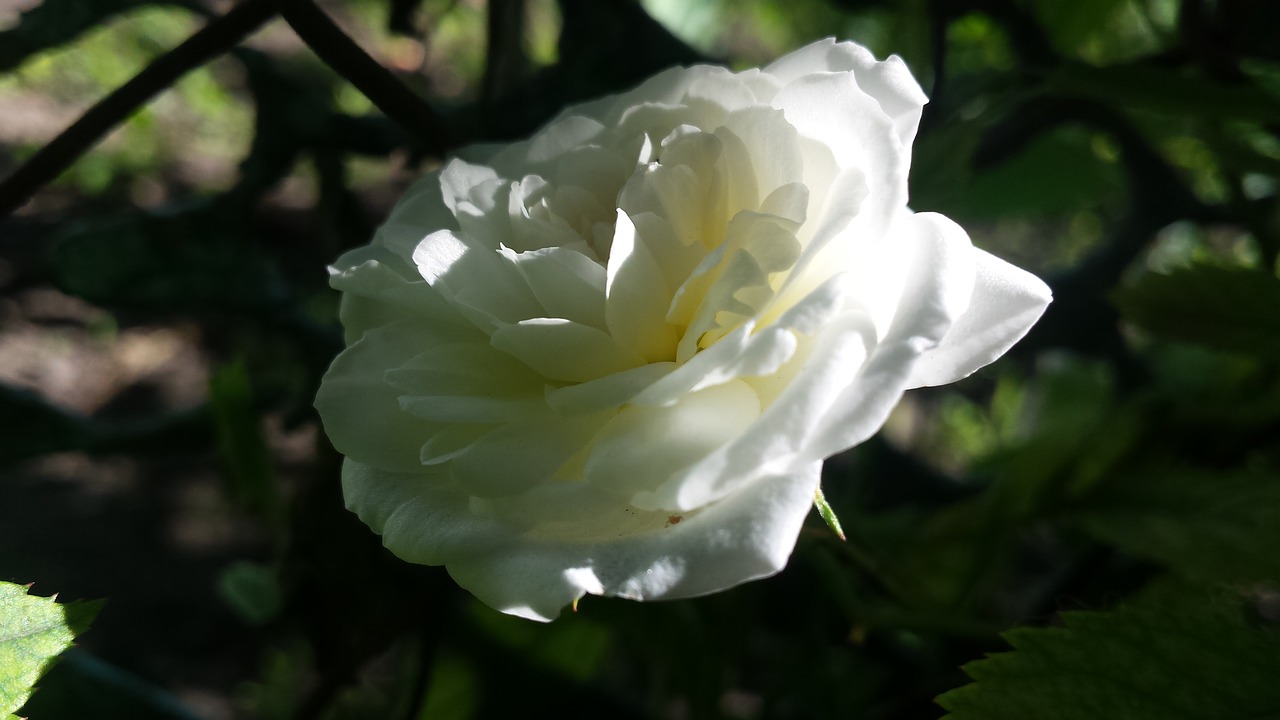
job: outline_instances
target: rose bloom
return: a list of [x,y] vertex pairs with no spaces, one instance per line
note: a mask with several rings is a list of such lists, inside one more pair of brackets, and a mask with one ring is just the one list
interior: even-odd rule
[[780,571],[815,498],[823,458],[859,444],[878,430],[905,389],[956,381],[997,358],[1029,329],[1051,298],[1039,279],[972,246],[965,232],[942,215],[909,211],[906,202],[911,146],[926,98],[899,57],[880,62],[859,45],[825,40],[793,52],[765,68],[737,73],[713,66],[669,69],[629,92],[567,109],[529,140],[465,153],[414,184],[369,245],[346,253],[330,268],[348,344],[325,376],[316,403],[329,436],[345,458],[342,479],[347,505],[405,561],[445,566],[459,584],[502,612],[546,621],[586,593],[643,600],[697,596]]

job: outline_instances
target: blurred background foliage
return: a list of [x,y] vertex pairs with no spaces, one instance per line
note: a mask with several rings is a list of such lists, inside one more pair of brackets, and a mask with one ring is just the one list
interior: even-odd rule
[[[0,575],[41,595],[108,600],[93,626],[49,673],[22,714],[34,718],[458,719],[520,716],[642,718],[1149,718],[1272,717],[1280,713],[1280,158],[1280,5],[1268,0],[392,0],[332,0],[322,9],[384,68],[427,105],[428,129],[369,99],[367,72],[336,72],[324,38],[302,41],[269,1],[217,59],[199,62],[120,122],[45,185],[19,170],[89,107],[233,7],[221,0],[0,0],[0,189],[13,210],[0,224]],[[1006,359],[954,387],[910,393],[879,437],[827,463],[825,489],[849,536],[843,544],[813,516],[785,573],[704,599],[643,605],[588,596],[577,611],[545,627],[498,615],[453,585],[443,570],[399,563],[341,506],[335,457],[309,409],[319,377],[341,345],[325,263],[366,239],[405,185],[453,146],[525,135],[567,103],[625,87],[670,64],[710,61],[748,68],[827,35],[903,56],[930,96],[911,169],[912,207],[944,212],[969,230],[976,244],[1048,278],[1057,298],[1040,324]],[[308,0],[279,0],[280,9],[312,8]]]

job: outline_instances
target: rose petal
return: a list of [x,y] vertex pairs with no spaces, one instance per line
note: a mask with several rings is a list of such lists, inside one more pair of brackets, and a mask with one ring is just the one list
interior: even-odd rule
[[399,398],[401,410],[424,420],[442,423],[500,424],[533,420],[545,407],[542,396],[536,396],[524,399],[512,398],[495,398],[472,396],[410,396],[406,395]]
[[[700,245],[687,245],[681,241],[669,222],[664,218],[651,212],[628,213],[628,218],[634,228],[635,236],[634,242],[647,248],[647,253],[660,267],[664,281],[663,287],[668,288],[666,303],[669,304],[673,290],[685,281],[699,264],[705,253],[705,248]],[[624,207],[619,212],[627,212]]]
[[904,148],[891,119],[882,112],[877,102],[858,87],[850,76],[845,74],[815,74],[801,77],[783,87],[774,100],[774,106],[782,109],[786,118],[803,136],[819,140],[829,147],[837,163],[843,168],[856,167],[862,172],[872,200],[864,203],[859,214],[864,217],[869,231],[882,231],[906,203],[908,159],[903,153]]
[[923,213],[909,217],[902,239],[906,253],[903,259],[908,272],[897,312],[886,336],[879,341],[858,376],[844,388],[807,443],[804,456],[816,459],[834,454],[864,441],[880,428],[906,388],[913,364],[921,354],[936,346],[954,323],[968,308],[974,285],[975,259],[968,237],[961,228],[941,215]]
[[643,358],[619,343],[606,333],[589,326],[558,318],[534,318],[503,327],[494,332],[491,339],[493,346],[515,357],[548,379],[571,382],[583,382],[645,364]]
[[418,469],[420,448],[440,426],[416,418],[401,411],[399,404],[400,391],[384,380],[387,365],[394,367],[419,354],[436,342],[457,342],[460,338],[450,330],[450,326],[431,325],[410,321],[403,321],[370,330],[338,356],[324,376],[315,403],[323,422],[326,433],[338,451],[352,459],[387,470],[408,471]]
[[612,541],[542,543],[513,538],[508,544],[496,544],[469,555],[466,562],[450,563],[450,572],[456,581],[490,606],[510,614],[541,621],[553,620],[564,606],[586,594],[612,595],[637,600],[675,599],[698,596],[779,572],[787,563],[802,524],[811,508],[820,473],[820,463],[812,463],[791,473],[762,477],[736,494],[690,515],[658,513],[660,526],[646,532],[630,532],[623,513],[602,519],[623,531]]
[[346,507],[353,512],[375,532],[383,536],[383,542],[392,552],[406,561],[439,566],[450,560],[461,560],[466,552],[481,553],[496,546],[502,532],[497,523],[475,516],[468,510],[468,495],[458,490],[445,469],[417,467],[413,472],[397,472],[379,468],[348,458],[342,466],[342,484]]
[[515,264],[535,297],[548,316],[564,318],[600,329],[606,329],[605,309],[606,271],[600,264],[579,252],[564,248],[548,248],[541,250],[522,253],[514,258]]
[[[386,225],[413,228],[418,239],[412,240],[414,244],[430,230],[442,228],[456,229],[457,222],[450,207],[445,202],[442,189],[440,170],[425,174],[410,186],[388,216]],[[374,237],[373,244],[386,246],[408,261],[411,257],[414,245],[399,245],[388,240],[381,227]]]
[[787,365],[780,368],[785,388],[752,425],[740,435],[652,492],[638,494],[632,501],[637,507],[678,511],[688,510],[731,496],[763,475],[789,471],[822,460],[802,453],[807,440],[820,426],[823,416],[860,369],[874,341],[874,331],[867,316],[854,312],[834,319],[824,329],[824,333],[801,344]]
[[560,415],[545,412],[537,416],[495,429],[477,440],[456,456],[449,465],[454,477],[473,495],[481,497],[499,497],[513,495],[551,480],[570,459],[588,444],[604,423],[607,416],[599,414],[577,415]]
[[727,117],[723,127],[716,131],[719,136],[731,134],[738,140],[748,160],[751,175],[758,188],[758,197],[765,198],[783,185],[805,182],[803,159],[798,132],[787,120],[783,112],[771,107],[756,106],[737,110]]
[[975,247],[974,252],[977,266],[974,290],[968,309],[951,327],[938,345],[922,354],[915,363],[908,381],[908,388],[946,384],[965,377],[998,358],[1025,335],[1042,314],[1051,300],[1051,290],[1039,278]]
[[648,362],[660,362],[672,360],[677,340],[676,328],[665,320],[672,293],[662,268],[643,239],[638,237],[636,228],[627,214],[619,209],[607,270],[607,298],[605,307],[608,330],[614,338],[636,352]]
[[883,111],[892,119],[900,140],[908,149],[914,138],[921,114],[922,107],[927,101],[927,97],[914,79],[906,65],[898,56],[892,55],[879,63],[867,49],[850,42],[837,43],[834,39],[829,38],[811,44],[778,60],[765,68],[764,72],[776,78],[784,85],[804,75],[820,72],[853,72],[860,87],[880,104]]
[[629,499],[638,492],[655,488],[684,468],[698,461],[745,430],[760,413],[759,400],[750,386],[738,379],[683,396],[678,402],[664,407],[628,406],[610,420],[595,439],[584,470],[585,481]]
[[472,342],[438,342],[423,352],[386,371],[384,380],[405,395],[428,395],[463,394],[512,397],[542,394],[545,380],[513,357],[490,346],[488,340],[478,333],[474,333]]
[[482,329],[490,331],[527,318],[544,316],[546,312],[529,287],[510,255],[480,247],[469,239],[469,235],[444,230],[432,234],[423,240],[414,251],[413,258],[423,278],[458,310]]
[[331,287],[343,292],[339,316],[344,328],[345,341],[350,345],[367,331],[399,320],[416,319],[447,323],[461,323],[465,322],[447,302],[419,276],[411,265],[385,247],[372,245],[348,251],[329,268]]
[[604,129],[604,125],[595,119],[581,115],[569,115],[549,124],[532,138],[527,148],[525,158],[528,163],[555,162],[566,153],[574,149],[590,143],[597,138]]
[[[460,159],[453,159],[447,163],[440,172],[438,181],[442,200],[448,209],[456,216],[465,211],[469,214],[481,217],[492,213],[498,206],[491,189],[497,185],[504,184],[494,169],[488,166],[469,163]],[[399,217],[393,214],[392,220],[401,221]],[[403,221],[411,221],[412,217],[407,217]]]
[[[738,377],[752,378],[776,374],[784,363],[792,362],[797,348],[796,336],[792,331],[813,334],[836,318],[845,306],[848,293],[844,280],[838,277],[832,279],[777,317],[765,316],[773,322],[763,330],[755,332],[755,323],[745,324],[678,367],[635,396],[631,401],[639,404],[662,405],[673,403],[685,393],[696,391]],[[863,342],[862,333],[858,332],[859,343]],[[874,340],[874,329],[869,336]]]
[[560,388],[547,388],[546,399],[548,406],[557,412],[574,413],[598,411],[616,407],[634,400],[638,394],[664,377],[678,366],[672,362],[651,363],[605,376],[597,379]]

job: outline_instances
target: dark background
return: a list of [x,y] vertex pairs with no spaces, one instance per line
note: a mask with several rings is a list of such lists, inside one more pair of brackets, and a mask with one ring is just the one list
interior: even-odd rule
[[[937,718],[947,713],[933,698],[978,680],[942,703],[959,718],[1258,717],[1280,715],[1280,594],[1280,204],[1280,5],[1268,0],[924,0],[904,1],[353,0],[315,5],[297,0],[228,2],[110,0],[0,0],[0,577],[62,600],[106,598],[95,624],[47,678],[23,714],[51,718],[601,718]],[[408,182],[465,142],[522,137],[567,103],[627,87],[668,65],[709,61],[750,68],[827,35],[903,56],[930,97],[913,158],[911,206],[945,213],[968,229],[976,244],[1049,280],[1056,301],[1011,356],[954,387],[911,393],[878,438],[828,462],[824,486],[850,538],[843,544],[814,515],[783,574],[700,600],[645,604],[586,597],[577,612],[545,626],[498,615],[452,584],[443,569],[401,564],[341,504],[338,463],[310,407],[319,378],[342,344],[324,266],[345,248],[363,244]],[[204,52],[164,54],[199,31]],[[91,105],[128,82],[131,89],[86,115]],[[1013,643],[1018,652],[959,669]],[[369,55],[343,44],[327,17]]]

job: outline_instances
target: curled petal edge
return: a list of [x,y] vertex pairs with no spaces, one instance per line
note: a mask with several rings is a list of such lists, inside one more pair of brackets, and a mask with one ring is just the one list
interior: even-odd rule
[[917,360],[908,379],[908,388],[943,385],[964,378],[1000,357],[1024,336],[1042,315],[1053,298],[1050,288],[1039,278],[982,250],[973,248],[976,268],[974,289],[968,308],[952,326],[937,346],[922,354]]

